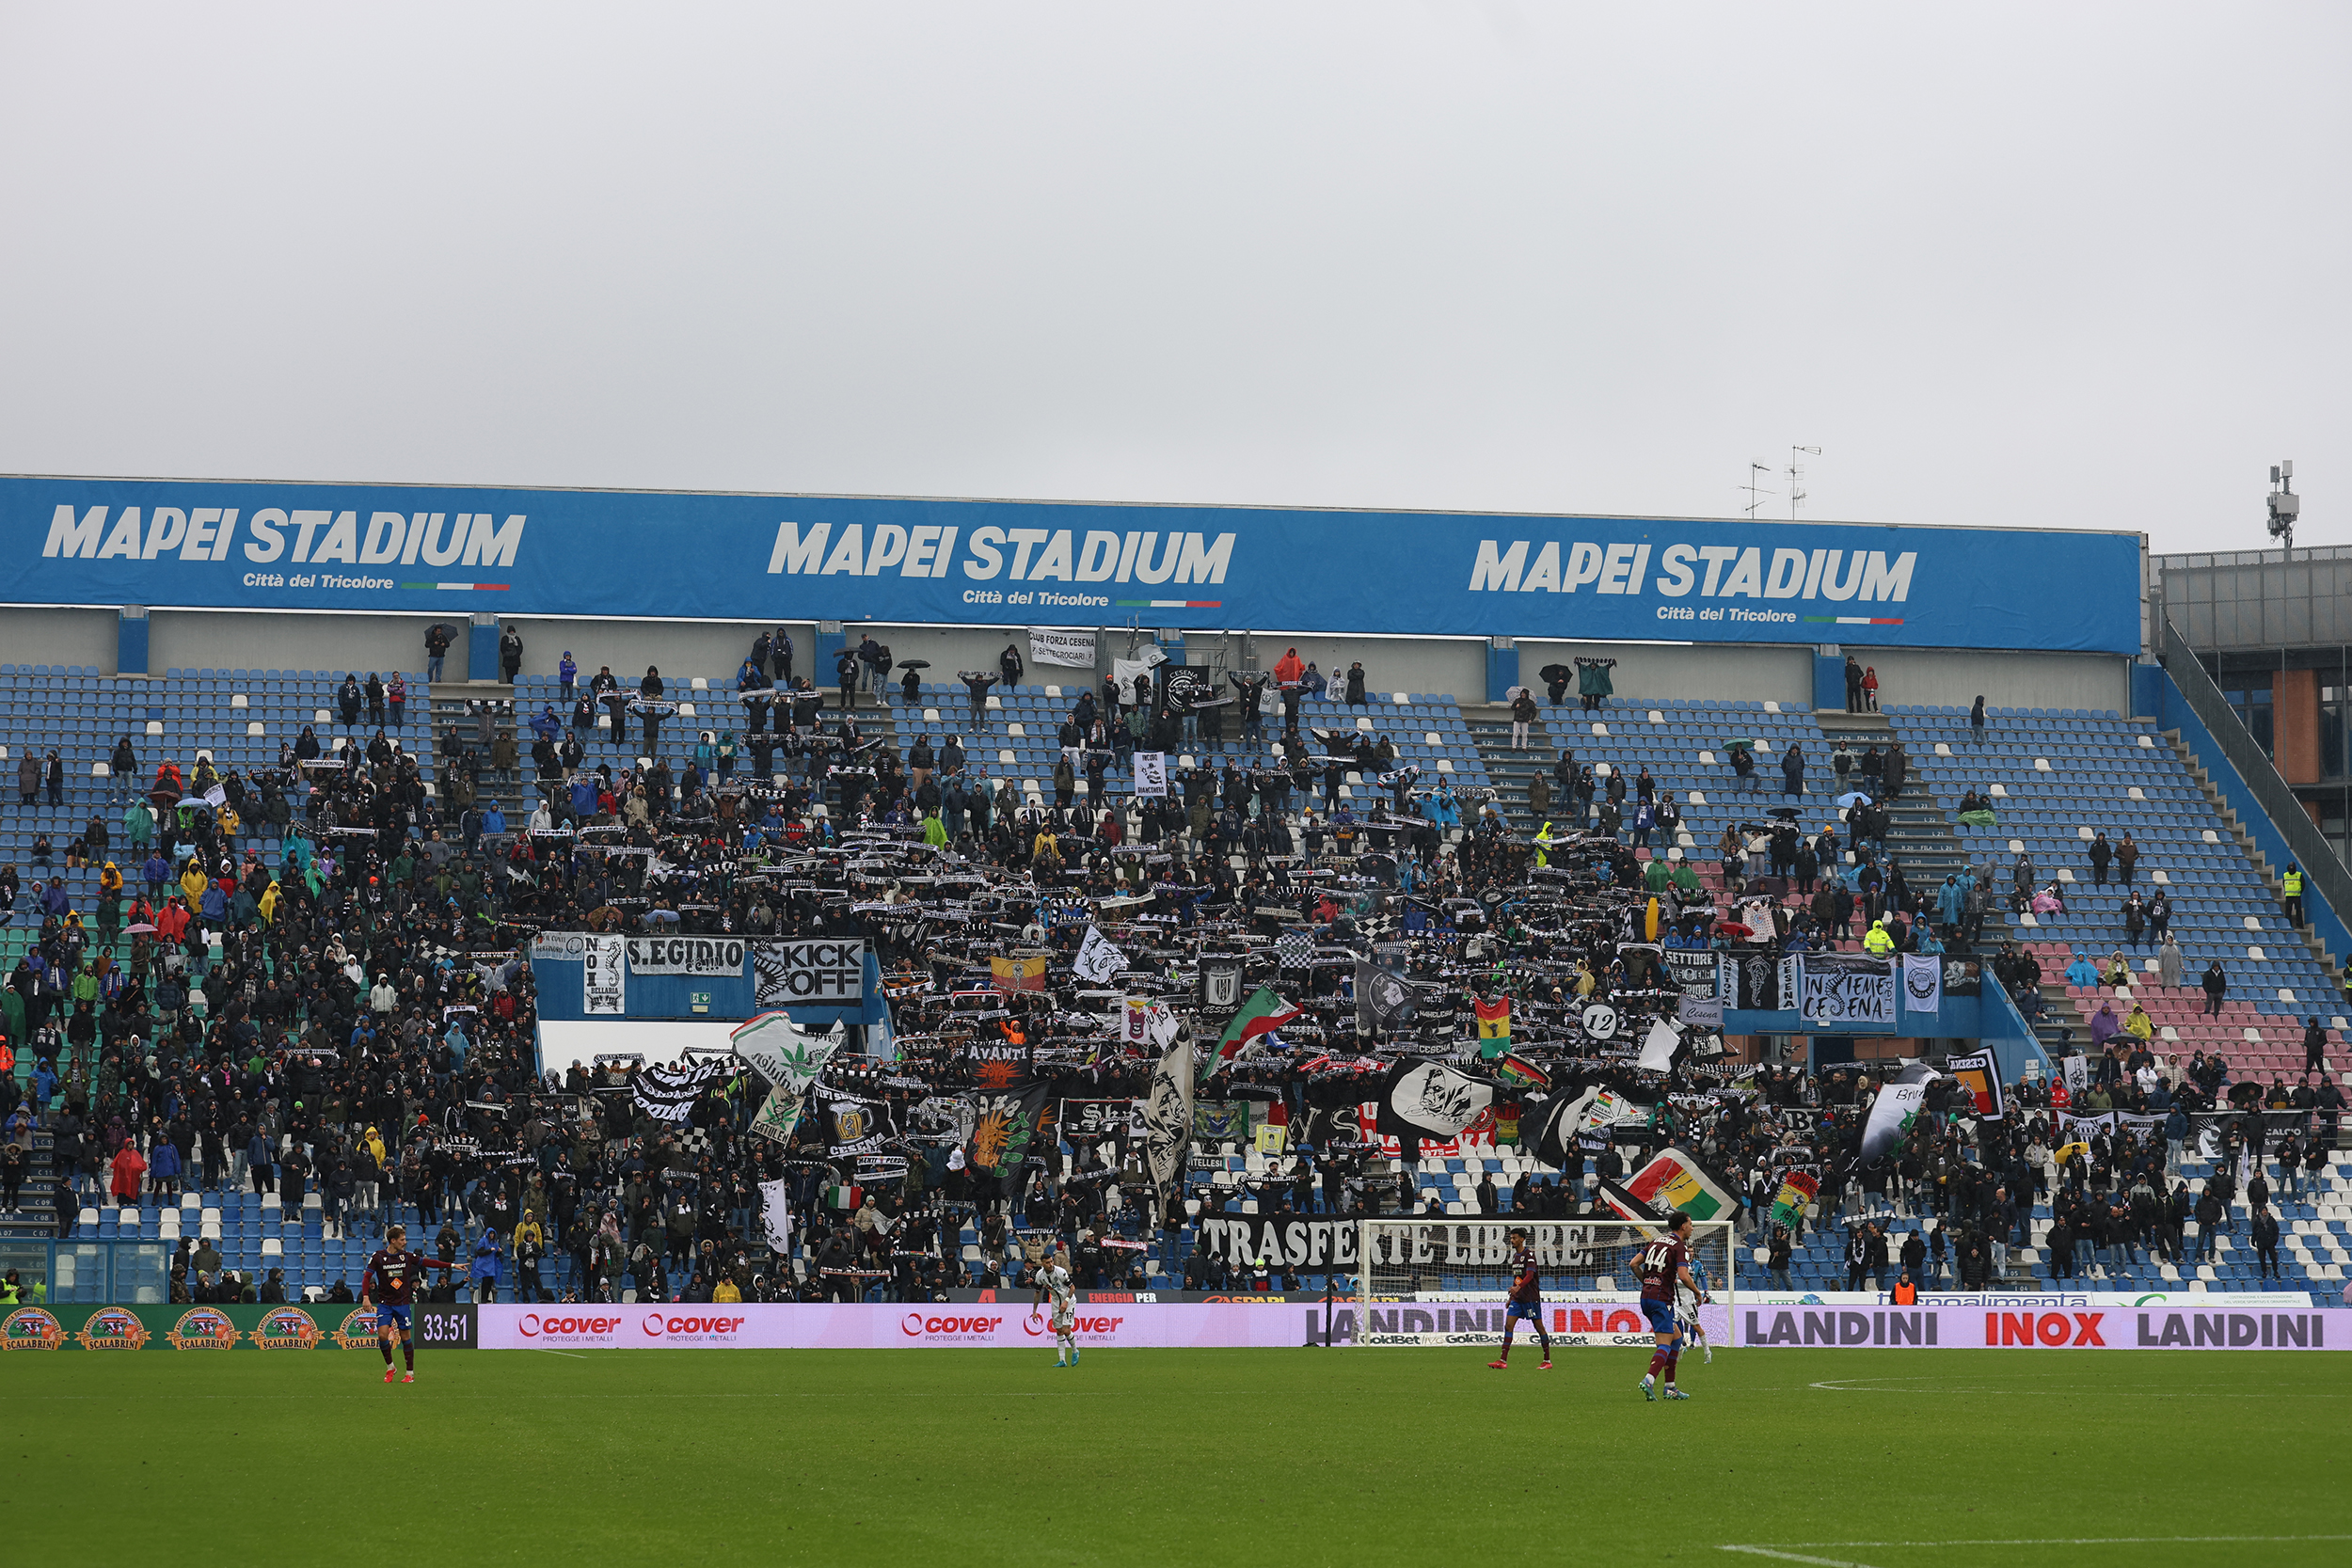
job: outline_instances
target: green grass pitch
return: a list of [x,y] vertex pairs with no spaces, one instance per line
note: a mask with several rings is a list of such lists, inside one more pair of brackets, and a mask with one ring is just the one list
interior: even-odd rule
[[1547,1373],[1522,1345],[1502,1373],[1471,1350],[1093,1351],[1065,1371],[1044,1351],[475,1353],[421,1354],[418,1385],[386,1386],[374,1354],[18,1354],[0,1363],[10,1554],[27,1560],[317,1561],[1220,1564],[1862,1563],[1871,1568],[2119,1568],[2352,1562],[2341,1466],[2352,1427],[2352,1354],[1720,1351],[1711,1366],[1685,1357],[1688,1403],[1645,1403],[1642,1351],[1565,1351]]

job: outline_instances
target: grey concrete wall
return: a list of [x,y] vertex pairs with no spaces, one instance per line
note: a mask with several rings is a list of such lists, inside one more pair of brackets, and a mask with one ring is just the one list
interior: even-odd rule
[[1486,644],[1482,640],[1339,636],[1266,631],[1253,633],[1261,667],[1269,670],[1294,646],[1302,660],[1314,663],[1327,677],[1340,678],[1354,660],[1363,662],[1371,692],[1453,693],[1458,700],[1477,705],[1486,699]]
[[115,610],[33,609],[0,609],[0,663],[91,666],[107,674],[116,673],[119,615]]
[[1775,702],[1811,709],[1813,645],[1764,645],[1731,647],[1714,644],[1667,645],[1521,641],[1518,644],[1522,682],[1540,689],[1539,670],[1552,663],[1571,665],[1577,656],[1614,657],[1618,662],[1612,674],[1618,698],[1662,697],[1728,701]]
[[[155,610],[151,618],[150,668],[237,668],[421,672],[425,628],[449,616]],[[2129,709],[2128,664],[2111,656],[1878,649],[1862,655],[1880,673],[1883,703],[1967,705],[1980,692],[1993,706]],[[1541,667],[1592,653],[1618,658],[1613,683],[1620,697],[1699,697],[1811,705],[1812,645],[1678,645],[1522,641],[1518,649],[1522,681],[1534,686]],[[763,624],[516,617],[525,641],[525,672],[551,675],[567,647],[587,673],[607,662],[625,678],[656,664],[669,679],[730,679]],[[1315,635],[1268,631],[1252,633],[1259,666],[1269,669],[1290,646],[1334,677],[1360,659],[1375,691],[1448,692],[1471,705],[1485,700],[1486,648],[1482,641]],[[118,617],[112,609],[0,609],[0,663],[86,665],[115,672]],[[1028,648],[1024,626],[917,627],[876,624],[874,632],[900,658],[928,658],[932,680],[950,680],[960,668],[991,668],[1008,641]],[[1244,633],[1195,632],[1186,645],[1196,658],[1240,662]],[[796,670],[829,684],[831,672],[811,670],[816,627],[805,622],[787,625],[796,643]],[[1030,680],[1075,686],[1090,678],[1083,672],[1031,664]],[[1123,628],[1102,632],[1100,671],[1127,645]],[[450,673],[462,672],[462,641]],[[847,622],[852,639],[868,624]]]
[[1857,649],[1856,657],[1878,673],[1881,705],[1947,705],[1967,706],[1981,693],[1989,706],[2106,709],[2128,716],[2130,705],[2129,662],[2111,655],[2024,654],[1965,651]]

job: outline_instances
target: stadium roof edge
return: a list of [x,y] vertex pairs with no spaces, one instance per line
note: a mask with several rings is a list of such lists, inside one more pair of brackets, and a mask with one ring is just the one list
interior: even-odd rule
[[[1751,524],[1763,527],[1792,521],[1806,527],[1969,531],[1999,530],[2013,526],[1997,523],[1936,523],[1814,518],[1785,519],[1628,513],[1433,508],[1363,503],[1302,503],[959,496],[936,496],[851,492],[672,488],[432,481],[372,481],[276,478],[24,473],[0,473],[0,479],[91,483],[327,485],[375,488],[492,490],[622,496],[693,496],[808,500],[873,500],[1000,505],[1161,508],[1304,513],[1375,513],[1409,516],[1580,521]],[[2146,550],[2146,534],[2139,530],[2047,527],[2036,524],[2033,532],[2137,537]]]

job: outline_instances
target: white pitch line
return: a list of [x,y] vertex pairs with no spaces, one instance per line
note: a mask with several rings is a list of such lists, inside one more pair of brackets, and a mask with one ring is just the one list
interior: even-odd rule
[[543,1354],[550,1354],[577,1359],[590,1359],[586,1355],[574,1353],[567,1353],[547,1347],[532,1347]]
[[1718,1549],[1815,1565],[1819,1568],[1868,1568],[1870,1566],[1845,1560],[1835,1560],[1747,1544],[1723,1544]]
[[[2277,1544],[2352,1541],[2352,1534],[2310,1534],[2306,1535],[2218,1535],[2198,1536],[1971,1539],[1936,1541],[1891,1540],[1789,1543],[1783,1545],[1820,1548],[1931,1548],[1941,1547],[2081,1545],[2090,1544]],[[1802,1556],[1775,1547],[1726,1544],[1718,1549],[1819,1563],[1834,1560]],[[1836,1568],[1866,1568],[1866,1565],[1838,1563]]]

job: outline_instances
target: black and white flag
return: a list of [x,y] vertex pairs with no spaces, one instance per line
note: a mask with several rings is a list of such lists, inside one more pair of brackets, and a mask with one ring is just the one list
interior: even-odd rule
[[1554,1167],[1565,1166],[1573,1148],[1582,1113],[1597,1101],[1600,1090],[1595,1085],[1581,1090],[1560,1093],[1524,1107],[1519,1123],[1519,1145],[1540,1161]]
[[1084,942],[1073,967],[1073,973],[1092,985],[1102,986],[1128,967],[1124,953],[1103,936],[1099,929],[1089,924]]
[[1378,1130],[1383,1135],[1440,1140],[1455,1138],[1492,1106],[1495,1085],[1436,1062],[1399,1063],[1389,1074],[1378,1099]]
[[1416,994],[1404,970],[1409,959],[1409,948],[1404,943],[1376,944],[1371,955],[1359,960],[1356,980],[1357,1022],[1359,1034],[1376,1037],[1412,1030],[1419,1020]]
[[1172,1044],[1155,1066],[1138,1117],[1144,1136],[1147,1164],[1155,1185],[1164,1193],[1175,1189],[1184,1168],[1184,1157],[1192,1134],[1195,1100],[1195,1053],[1192,1042],[1187,1038]]
[[637,1108],[652,1118],[667,1122],[684,1122],[694,1101],[707,1086],[728,1076],[731,1067],[725,1059],[707,1059],[647,1068],[640,1071],[633,1082],[633,1101]]
[[830,1156],[836,1159],[877,1152],[897,1138],[898,1131],[892,1107],[884,1101],[818,1086],[818,1101],[826,1117]]
[[787,1182],[782,1179],[759,1183],[762,1199],[762,1215],[766,1238],[771,1250],[780,1255],[789,1253],[792,1226],[788,1208]]

